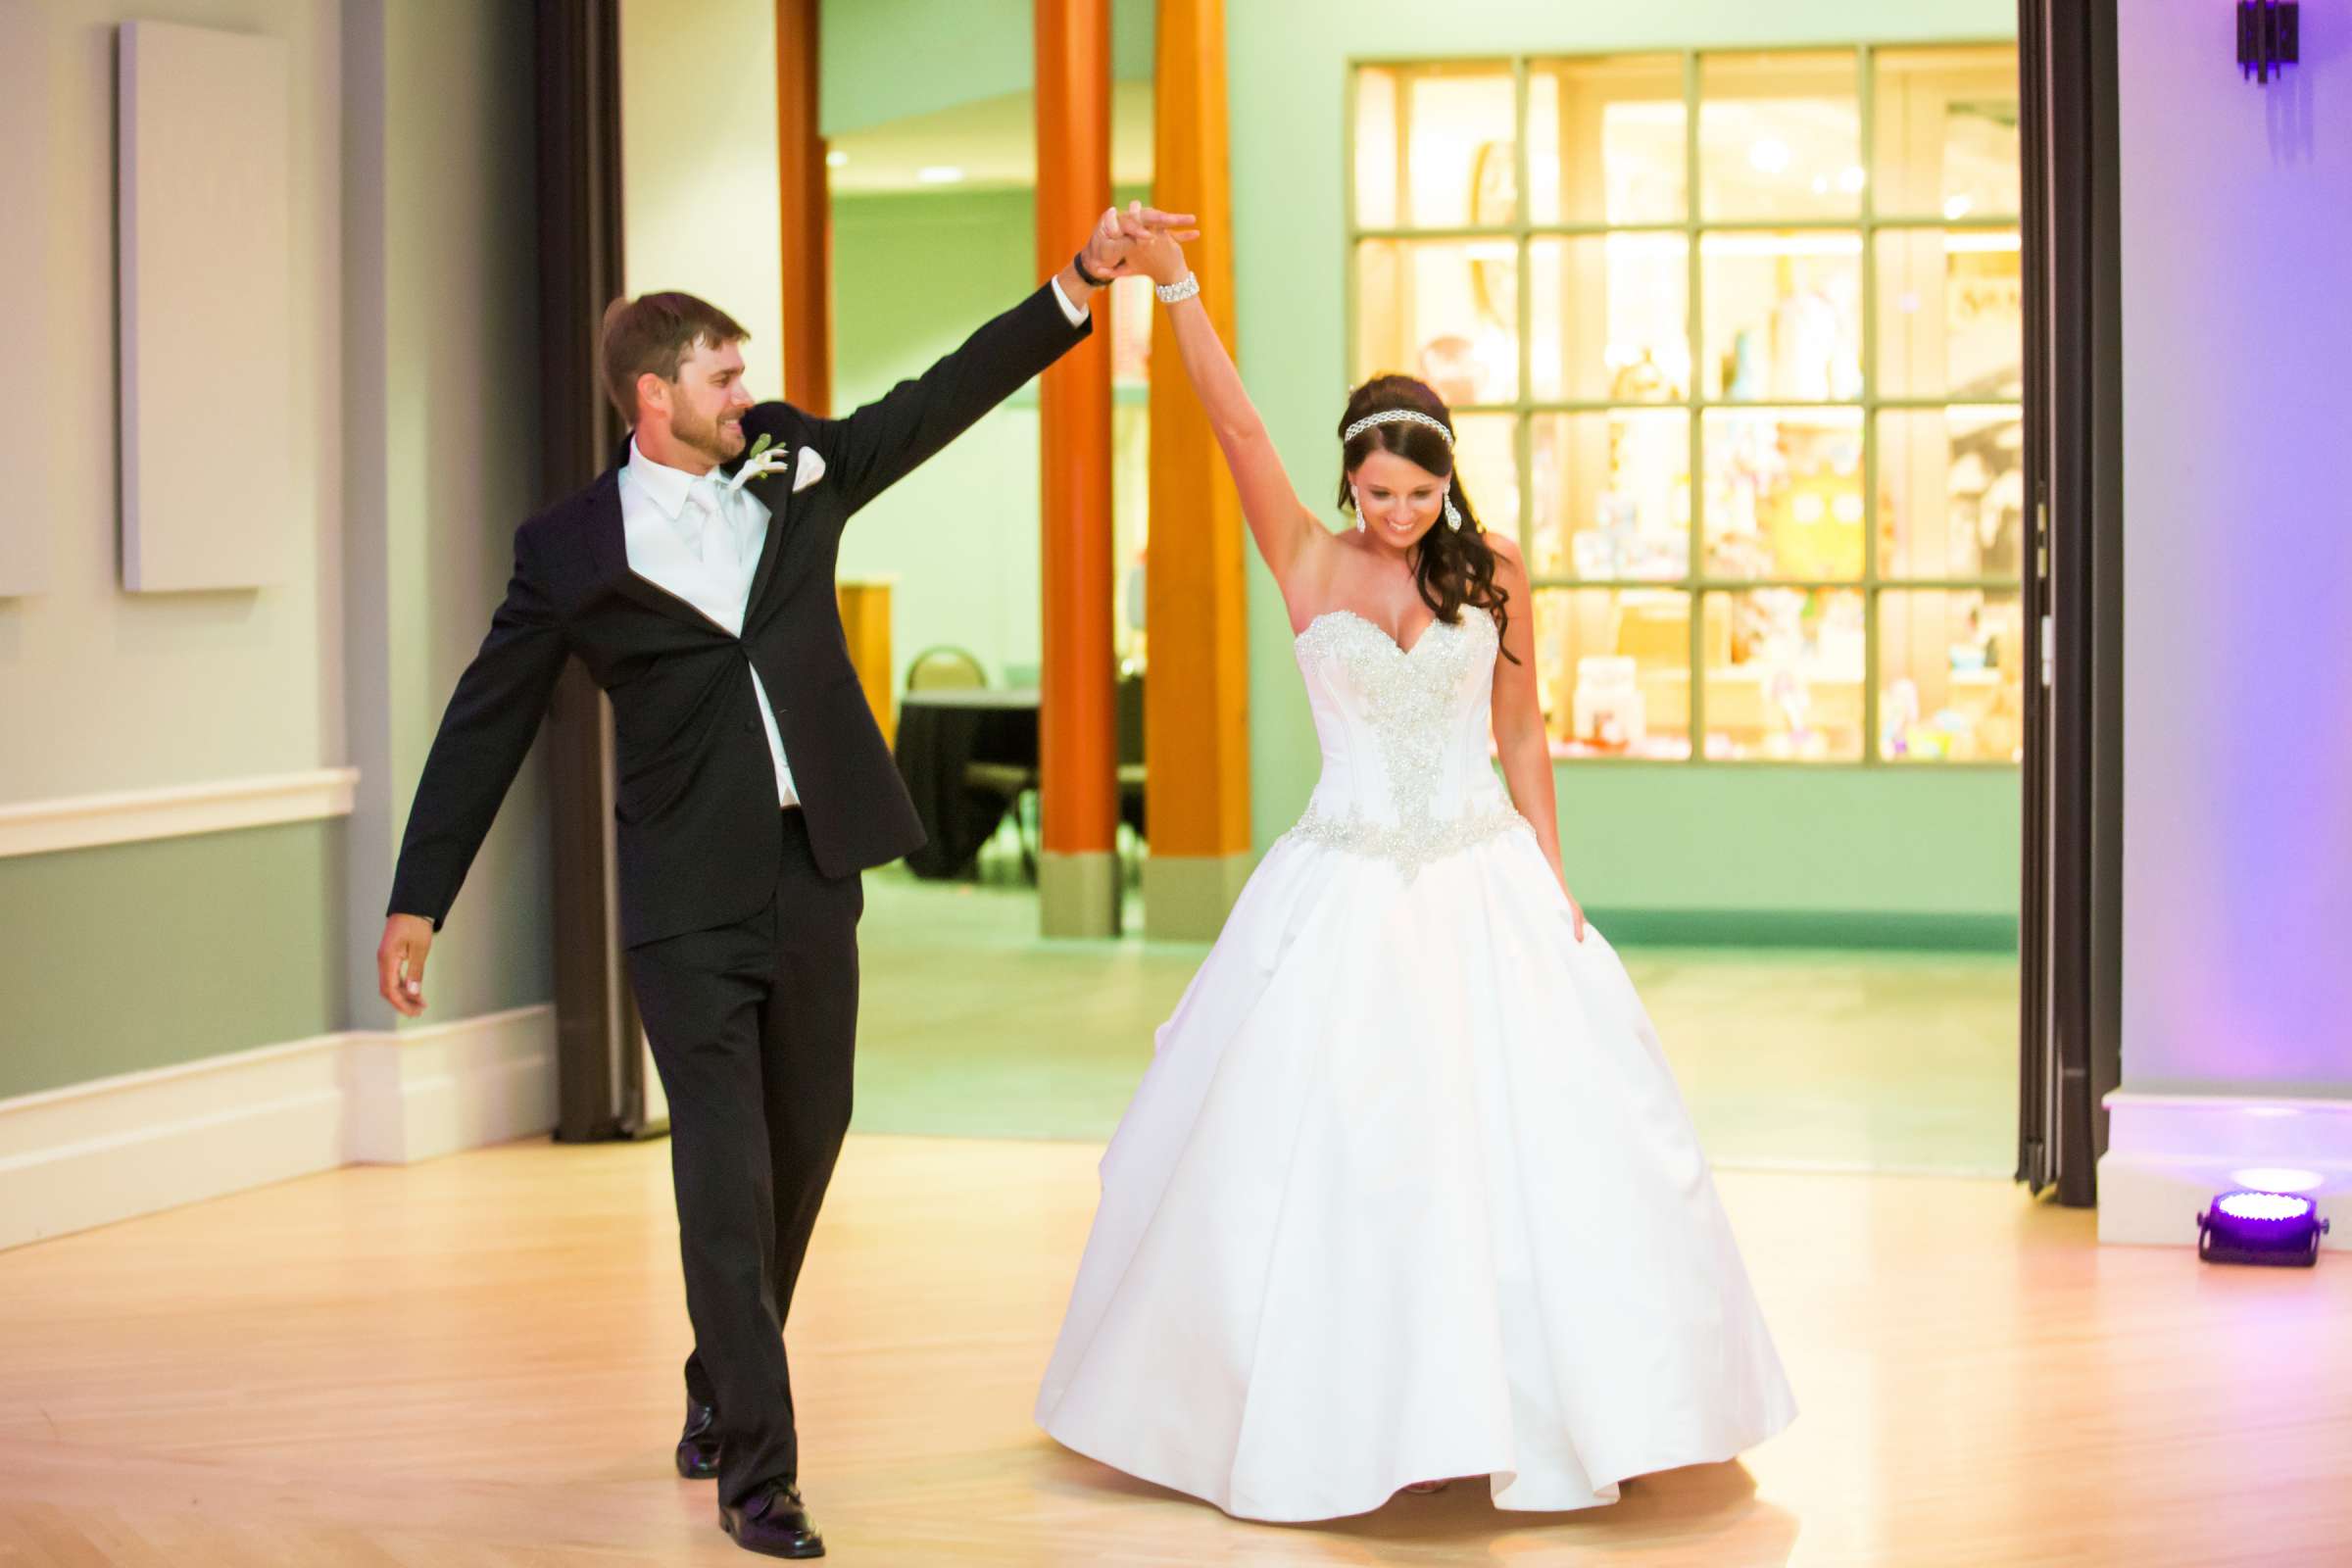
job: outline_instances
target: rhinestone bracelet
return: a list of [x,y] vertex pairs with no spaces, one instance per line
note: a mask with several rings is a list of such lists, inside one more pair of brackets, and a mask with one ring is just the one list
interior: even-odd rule
[[1187,275],[1177,283],[1155,286],[1155,293],[1160,302],[1166,305],[1172,305],[1185,299],[1199,296],[1200,285],[1196,275],[1188,271]]

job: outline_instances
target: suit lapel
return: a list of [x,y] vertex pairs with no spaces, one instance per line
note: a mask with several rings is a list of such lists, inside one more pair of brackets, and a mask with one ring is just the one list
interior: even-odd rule
[[770,514],[760,555],[747,599],[745,620],[748,628],[775,570],[788,521],[797,455],[788,451],[789,462],[774,473],[752,481],[749,487]]
[[607,470],[592,489],[589,498],[588,546],[601,579],[641,605],[724,636],[734,635],[691,604],[635,572],[628,564],[625,525],[618,493],[618,466]]
[[624,581],[633,575],[627,562],[625,527],[618,493],[618,468],[608,468],[589,490],[586,540],[598,576],[606,581]]
[[[624,441],[615,462],[595,483],[589,495],[588,545],[600,577],[627,597],[647,607],[732,637],[697,608],[636,573],[628,564],[625,526],[618,492],[619,465],[627,460],[628,448]],[[798,451],[787,451],[791,461],[773,472],[750,482],[747,487],[771,514],[745,608],[746,632],[775,573],[791,511]]]

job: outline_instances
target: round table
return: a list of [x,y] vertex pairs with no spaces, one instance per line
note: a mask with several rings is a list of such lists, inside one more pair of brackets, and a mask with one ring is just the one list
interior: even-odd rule
[[952,878],[965,873],[1017,796],[1008,777],[992,785],[976,784],[970,777],[973,764],[992,764],[995,769],[1015,769],[1033,778],[1039,761],[1040,692],[1035,688],[938,688],[902,694],[895,751],[899,768],[927,835],[927,844],[906,858],[907,866],[920,878]]

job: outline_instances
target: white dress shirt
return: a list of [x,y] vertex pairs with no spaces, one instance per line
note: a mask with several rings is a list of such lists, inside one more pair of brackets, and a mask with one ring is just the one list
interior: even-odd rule
[[[770,521],[770,512],[748,488],[729,493],[717,466],[699,476],[644,457],[632,438],[628,460],[619,473],[619,494],[629,568],[694,608],[732,635],[741,636],[750,592]],[[800,804],[769,697],[755,667],[752,677],[783,807]]]
[[[730,492],[716,466],[701,476],[647,459],[633,439],[618,480],[627,561],[631,570],[690,605],[732,635],[741,636],[751,587],[764,544],[771,513],[748,488]],[[769,698],[755,667],[751,674],[777,780],[780,805],[797,807],[799,800]],[[1073,328],[1086,322],[1087,310],[1069,299],[1056,276],[1049,281],[1057,305]],[[796,491],[821,474],[823,466],[805,450],[795,483]]]
[[1064,317],[1075,329],[1086,321],[1088,314],[1086,308],[1072,302],[1068,297],[1055,274],[1049,281],[1055,300]]

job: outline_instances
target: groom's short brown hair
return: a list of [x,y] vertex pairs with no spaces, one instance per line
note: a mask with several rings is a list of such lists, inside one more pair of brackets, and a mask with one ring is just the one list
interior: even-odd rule
[[639,376],[650,371],[665,381],[675,381],[682,359],[697,343],[707,340],[714,346],[747,340],[750,332],[720,309],[691,294],[669,291],[613,300],[604,316],[601,342],[601,368],[608,394],[627,424],[634,426],[638,417],[636,384]]

